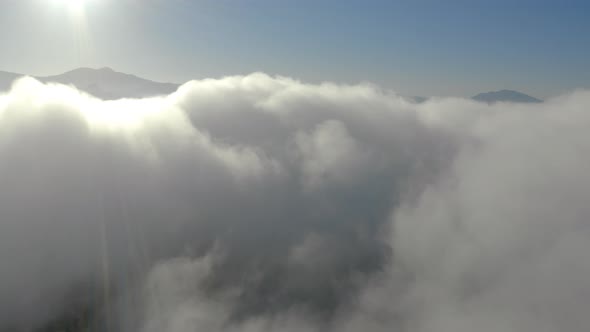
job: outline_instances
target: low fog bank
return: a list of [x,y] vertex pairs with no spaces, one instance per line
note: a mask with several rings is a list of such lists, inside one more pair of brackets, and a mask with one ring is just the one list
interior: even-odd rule
[[372,85],[305,84],[291,79],[258,74],[188,82],[166,97],[102,101],[70,87],[22,78],[0,97],[0,319],[0,331],[104,330],[137,332],[242,331],[406,331],[410,332],[483,331],[586,331],[590,324],[586,309],[590,302],[590,261],[585,255],[590,249],[590,176],[586,173],[590,160],[590,92],[580,91],[538,104],[483,103],[457,98],[433,99],[417,104]]

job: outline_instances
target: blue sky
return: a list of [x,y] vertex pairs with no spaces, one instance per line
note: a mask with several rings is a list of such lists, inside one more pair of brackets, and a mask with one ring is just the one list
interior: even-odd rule
[[106,66],[157,80],[182,82],[192,78],[214,77],[258,71],[289,76],[312,82],[331,81],[351,83],[370,81],[407,95],[451,95],[468,96],[479,92],[505,88],[519,90],[542,98],[578,88],[590,87],[590,4],[586,1],[488,1],[366,0],[362,1],[302,0],[87,0],[84,18],[74,17],[61,0],[0,0],[0,70],[45,75],[58,73],[81,66],[100,67]]

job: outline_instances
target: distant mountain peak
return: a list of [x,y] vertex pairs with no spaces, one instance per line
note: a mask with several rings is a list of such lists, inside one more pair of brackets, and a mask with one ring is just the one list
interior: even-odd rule
[[109,67],[103,67],[98,69],[85,67],[80,67],[59,75],[36,78],[43,82],[55,82],[74,86],[79,89],[97,97],[104,99],[139,98],[161,95],[166,95],[176,91],[179,85],[171,83],[162,83],[149,80],[132,75],[116,71]]
[[[40,76],[34,77],[38,80],[45,83],[52,82],[75,86],[78,89],[99,98],[107,100],[126,98],[141,98],[162,95],[167,95],[177,90],[180,84],[156,82],[133,75],[116,71],[109,67],[95,68],[81,67],[66,72],[62,74],[42,77]],[[0,71],[0,92],[8,90],[14,80],[25,75],[14,73]]]
[[98,70],[97,69],[86,67],[80,67],[64,72],[63,74],[57,75],[52,75],[54,76],[58,76],[65,75],[69,74],[76,73],[93,72]]
[[540,103],[544,101],[533,97],[517,91],[504,89],[503,90],[481,93],[477,95],[472,97],[472,99],[477,101],[489,103],[502,102],[529,103]]
[[57,77],[67,75],[100,75],[100,74],[104,75],[108,74],[129,75],[127,74],[116,71],[113,69],[109,67],[95,68],[85,67],[81,67],[66,72],[62,74],[58,75],[48,76],[49,77]]

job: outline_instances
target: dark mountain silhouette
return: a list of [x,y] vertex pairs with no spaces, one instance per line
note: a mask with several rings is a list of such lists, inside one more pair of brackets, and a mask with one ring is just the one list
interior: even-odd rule
[[[115,71],[110,68],[93,69],[91,68],[79,68],[59,75],[35,78],[43,82],[54,82],[68,85],[72,85],[79,89],[102,99],[138,98],[168,94],[174,92],[179,86],[178,84],[157,82],[138,77],[134,75],[127,74]],[[15,79],[24,75],[6,72],[0,72],[0,91],[7,90]]]
[[482,93],[472,97],[473,100],[490,103],[501,102],[531,103],[541,103],[543,100],[538,99],[517,91],[509,90],[501,90],[497,91]]

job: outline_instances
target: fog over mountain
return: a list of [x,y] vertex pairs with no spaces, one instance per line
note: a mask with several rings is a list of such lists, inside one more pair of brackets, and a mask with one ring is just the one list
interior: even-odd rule
[[543,100],[538,99],[517,91],[509,90],[501,90],[497,91],[481,93],[471,98],[475,100],[489,103],[500,102],[505,102],[528,103],[541,103]]
[[[67,85],[71,85],[94,96],[102,99],[111,100],[125,98],[139,98],[170,94],[175,91],[180,86],[177,84],[156,82],[141,78],[136,76],[115,71],[113,69],[105,67],[100,69],[84,68],[75,69],[59,75],[40,77],[35,78],[42,82],[50,82],[61,83]],[[4,90],[8,89],[14,80],[25,75],[5,72],[0,72],[0,89]]]
[[0,91],[4,91],[8,90],[16,79],[23,76],[24,75],[8,72],[0,71]]
[[[536,103],[485,103],[463,98],[433,98],[419,104],[373,85],[309,84],[289,78],[257,74],[191,81],[163,96],[115,100],[98,99],[69,86],[22,77],[0,99],[0,331],[238,332],[355,331],[454,332],[487,331],[520,332],[586,331],[590,323],[587,309],[590,304],[590,221],[590,177],[586,166],[590,163],[590,91],[580,91]],[[131,87],[142,80],[120,75],[120,95],[141,91]],[[63,76],[84,83],[85,74],[78,70]]]
[[[86,68],[78,68],[59,75],[34,77],[39,81],[47,83],[55,82],[73,86],[96,97],[106,100],[112,100],[124,98],[140,98],[157,96],[169,94],[177,90],[180,84],[156,82],[133,75],[119,72],[107,67],[98,69]],[[542,100],[532,97],[517,91],[509,90],[501,90],[497,91],[481,93],[471,98],[474,100],[488,103],[501,102],[513,102],[517,103],[542,102]],[[5,90],[9,89],[14,80],[27,75],[0,71],[0,90]],[[410,101],[417,103],[422,103],[430,99],[429,97],[419,96],[412,96],[407,98]]]

